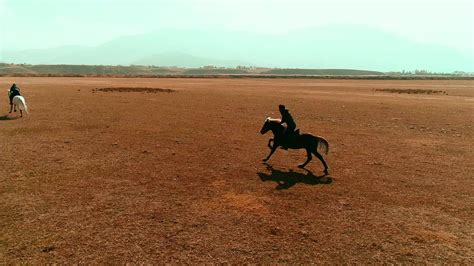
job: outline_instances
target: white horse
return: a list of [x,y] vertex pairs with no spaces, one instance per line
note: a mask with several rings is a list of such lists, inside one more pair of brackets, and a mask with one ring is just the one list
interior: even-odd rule
[[[22,96],[15,96],[14,98],[13,96],[12,103],[14,103],[10,106],[10,110],[9,113],[11,113],[13,109],[15,113],[17,108],[17,106],[20,111],[21,118],[23,115],[23,109],[28,115],[28,110],[26,102],[24,97]],[[10,92],[9,93],[10,95]]]

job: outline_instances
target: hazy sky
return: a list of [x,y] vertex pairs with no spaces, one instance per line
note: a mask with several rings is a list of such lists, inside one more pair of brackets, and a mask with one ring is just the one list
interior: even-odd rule
[[382,29],[402,36],[414,41],[435,44],[454,48],[468,54],[474,55],[474,0],[302,0],[79,0],[0,0],[0,49],[13,50],[56,47],[66,45],[78,45],[95,46],[120,36],[150,32],[166,28],[219,29],[271,33],[278,33],[296,29],[332,24],[350,24],[365,25]]

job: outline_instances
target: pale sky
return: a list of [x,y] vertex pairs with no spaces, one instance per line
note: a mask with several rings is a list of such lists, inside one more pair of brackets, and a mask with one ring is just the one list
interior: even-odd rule
[[18,50],[36,48],[49,48],[67,45],[76,45],[95,46],[121,36],[151,32],[166,28],[179,29],[235,30],[278,34],[282,32],[331,24],[368,26],[381,29],[407,38],[414,41],[450,47],[467,54],[474,55],[474,0],[302,0],[78,0],[0,0],[0,49],[11,50]]

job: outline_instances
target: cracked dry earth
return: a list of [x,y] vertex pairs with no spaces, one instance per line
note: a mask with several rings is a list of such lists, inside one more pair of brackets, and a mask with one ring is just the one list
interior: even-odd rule
[[[14,82],[19,85],[30,109],[30,115],[9,114],[6,94],[0,105],[0,260],[1,264],[162,262],[177,263],[455,263],[472,264],[474,255],[473,113],[474,109],[474,81],[401,81],[298,79],[235,79],[55,78],[1,77],[0,86],[6,90]],[[330,176],[322,176],[322,165],[315,157],[306,170],[295,167],[305,160],[305,151],[278,150],[266,165],[261,162],[269,151],[266,145],[270,135],[259,135],[266,116],[277,117],[280,102],[289,107],[301,131],[323,136],[331,143],[327,161],[330,167]],[[379,89],[408,89],[444,90],[447,94],[393,94]],[[147,93],[128,89],[99,91],[95,88],[160,88],[173,93]]]

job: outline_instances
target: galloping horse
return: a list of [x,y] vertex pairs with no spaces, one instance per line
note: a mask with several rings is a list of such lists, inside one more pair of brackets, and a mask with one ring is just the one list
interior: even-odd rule
[[[12,100],[12,106],[11,104],[10,109],[9,113],[10,113],[14,110],[15,113],[17,108],[17,106],[20,111],[20,115],[22,118],[23,114],[23,111],[24,109],[27,114],[28,112],[28,108],[26,104],[26,102],[23,96],[14,96]],[[8,91],[8,95],[10,96],[10,91]]]
[[269,154],[263,161],[265,162],[269,160],[272,155],[279,146],[283,146],[292,149],[306,149],[307,153],[307,160],[302,164],[297,166],[300,168],[304,168],[312,159],[312,153],[321,161],[324,166],[324,173],[328,176],[328,166],[322,156],[318,151],[318,146],[327,154],[329,150],[329,145],[327,141],[322,137],[318,136],[314,136],[310,134],[298,134],[293,141],[288,141],[284,139],[284,133],[285,127],[280,124],[281,119],[273,119],[268,117],[265,121],[260,133],[263,134],[267,133],[268,131],[272,131],[274,135],[274,139],[269,139],[268,146],[271,150]]

